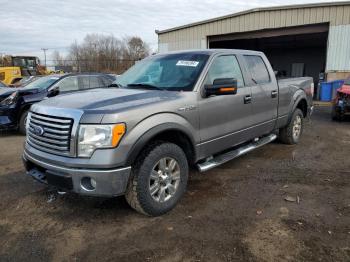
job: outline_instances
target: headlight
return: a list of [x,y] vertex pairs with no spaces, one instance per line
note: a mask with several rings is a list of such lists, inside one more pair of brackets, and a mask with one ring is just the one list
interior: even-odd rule
[[14,104],[17,100],[18,96],[18,92],[17,91],[13,93],[9,96],[0,102],[1,107],[2,106],[6,106]]
[[124,134],[125,134],[126,128],[125,124],[121,123],[122,124],[108,125],[80,125],[78,141],[78,157],[90,157],[95,150],[99,148],[111,148],[116,147],[119,143]]
[[27,119],[25,124],[26,124],[25,128],[27,129],[25,130],[28,130],[30,126],[29,124],[30,122],[31,116],[31,112],[29,112],[27,116]]

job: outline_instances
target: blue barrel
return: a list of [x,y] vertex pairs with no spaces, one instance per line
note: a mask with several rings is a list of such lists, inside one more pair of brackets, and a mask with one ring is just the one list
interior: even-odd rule
[[338,90],[336,89],[342,88],[340,87],[344,84],[344,80],[336,80],[332,82],[332,85],[333,89]]
[[332,82],[332,99],[335,99],[337,93],[337,89],[341,88],[344,83],[344,80],[336,80]]
[[332,82],[323,82],[321,83],[321,87],[320,100],[323,101],[331,101],[332,99]]

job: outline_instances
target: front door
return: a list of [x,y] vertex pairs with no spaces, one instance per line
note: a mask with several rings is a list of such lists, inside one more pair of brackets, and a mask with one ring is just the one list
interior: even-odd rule
[[203,84],[202,89],[207,84],[213,84],[215,79],[228,78],[233,78],[237,79],[238,87],[237,94],[231,95],[222,95],[206,97],[201,97],[199,102],[201,149],[201,156],[208,156],[216,153],[245,141],[245,129],[251,126],[250,115],[251,117],[251,105],[247,99],[251,96],[251,92],[250,87],[245,86],[240,65],[235,55],[220,55],[215,57],[209,69]]

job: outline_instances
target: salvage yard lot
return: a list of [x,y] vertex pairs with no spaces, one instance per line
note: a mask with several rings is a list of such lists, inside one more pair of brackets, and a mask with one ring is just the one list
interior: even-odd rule
[[300,144],[296,146],[287,146],[276,142],[263,147],[247,155],[205,173],[191,172],[187,193],[174,210],[161,217],[151,218],[138,214],[129,207],[123,197],[111,199],[98,199],[71,195],[57,196],[48,189],[25,176],[20,159],[24,138],[14,133],[0,134],[0,261],[35,261],[60,260],[159,261],[314,261],[350,261],[350,122],[337,123],[330,120],[330,107],[317,107],[312,120],[308,122]]

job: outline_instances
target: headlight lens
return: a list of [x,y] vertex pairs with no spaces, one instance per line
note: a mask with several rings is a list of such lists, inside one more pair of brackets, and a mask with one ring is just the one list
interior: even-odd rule
[[80,125],[78,143],[78,157],[90,157],[94,151],[98,148],[109,148],[116,147],[119,143],[124,134],[125,134],[126,128],[125,124],[121,123],[120,124],[110,125]]
[[18,91],[14,92],[9,96],[0,102],[1,107],[2,106],[6,106],[14,104],[17,100],[18,96],[18,92],[16,92]]

